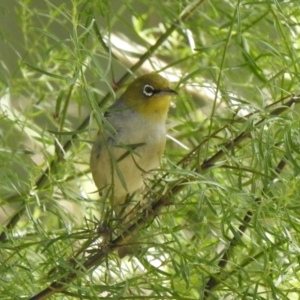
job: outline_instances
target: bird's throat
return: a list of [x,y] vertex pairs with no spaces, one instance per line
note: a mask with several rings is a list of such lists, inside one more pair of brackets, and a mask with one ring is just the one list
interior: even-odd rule
[[168,112],[171,99],[171,97],[166,95],[167,96],[162,96],[155,98],[152,99],[147,102],[141,103],[140,103],[132,108],[134,109],[138,112],[144,117],[154,122],[165,122]]

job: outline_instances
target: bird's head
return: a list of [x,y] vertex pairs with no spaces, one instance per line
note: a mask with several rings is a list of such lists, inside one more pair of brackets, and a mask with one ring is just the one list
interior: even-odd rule
[[127,89],[121,97],[125,104],[142,115],[143,117],[151,119],[157,121],[163,121],[166,119],[172,95],[177,95],[177,92],[169,88],[169,84],[168,80],[157,74],[152,73],[150,74],[142,75],[133,81],[127,88]]

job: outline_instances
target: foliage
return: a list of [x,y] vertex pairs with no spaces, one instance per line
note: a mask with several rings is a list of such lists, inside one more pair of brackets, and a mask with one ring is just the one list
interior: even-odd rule
[[[16,0],[1,4],[0,40],[2,52],[0,59],[0,135],[1,226],[0,245],[0,291],[3,299],[29,298],[42,300],[51,295],[53,299],[75,299],[113,298],[158,299],[299,299],[299,268],[298,260],[300,220],[299,215],[299,100],[296,95],[298,87],[299,21],[300,7],[296,1],[165,1],[133,0],[115,1],[75,0],[65,3],[58,1]],[[170,136],[161,169],[154,180],[148,182],[144,197],[150,204],[140,212],[120,237],[116,233],[117,221],[109,219],[110,207],[105,199],[99,199],[89,171],[89,154],[93,138],[106,107],[113,102],[129,81],[136,75],[156,70],[171,80],[179,95],[170,110]],[[138,230],[141,254],[120,260],[114,251]]]

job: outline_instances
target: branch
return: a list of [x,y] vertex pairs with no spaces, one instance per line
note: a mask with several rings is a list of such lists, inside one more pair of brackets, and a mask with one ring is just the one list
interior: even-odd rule
[[[103,246],[93,254],[87,257],[82,264],[74,262],[76,260],[71,260],[69,269],[74,269],[66,275],[50,284],[49,286],[39,293],[31,298],[31,300],[39,300],[44,299],[56,293],[61,292],[68,288],[68,283],[76,279],[81,272],[85,273],[93,268],[98,267],[107,255],[115,251],[120,247],[126,245],[136,233],[152,221],[160,212],[162,208],[174,204],[170,199],[171,199],[184,189],[188,185],[182,184],[189,182],[190,178],[185,177],[178,180],[171,186],[166,191],[165,187],[159,198],[153,201],[150,207],[142,211],[138,220],[129,226],[115,239],[109,242],[107,245]],[[215,163],[225,155],[225,150],[231,149],[239,144],[246,139],[251,137],[250,131],[245,131],[233,140],[233,141],[226,144],[223,149],[201,164],[195,171],[199,173],[206,171],[213,167]],[[299,103],[300,98],[297,96],[291,96],[289,100],[281,107],[277,108],[270,112],[270,116],[278,116],[295,103]],[[229,250],[225,252],[219,263],[221,267],[225,267],[227,263],[230,249],[232,249],[237,244],[238,238],[235,236],[230,243]],[[245,216],[243,224],[239,227],[239,235],[241,236],[247,228],[252,216],[253,211],[248,211]],[[218,282],[215,278],[219,275],[215,274],[209,281],[210,286],[207,285],[206,289],[210,289],[215,286]],[[283,162],[280,162],[276,168],[277,174],[281,171],[285,165]],[[254,125],[256,127],[261,126],[265,118],[263,118]],[[151,194],[147,194],[145,197],[149,196]],[[80,249],[80,253],[84,252]],[[66,274],[66,272],[61,273]]]
[[[204,291],[203,299],[207,299],[209,297],[210,291],[214,289],[218,285],[223,278],[224,280],[224,274],[222,277],[222,270],[224,270],[228,263],[230,257],[234,249],[240,242],[242,237],[249,225],[252,219],[254,213],[253,210],[248,210],[244,216],[241,224],[236,232],[234,232],[234,236],[231,240],[227,249],[223,253],[219,261],[218,266],[219,271],[216,273],[211,275],[209,279],[206,284]],[[275,173],[273,177],[269,181],[273,181],[282,171],[286,165],[287,158],[285,156],[277,165],[274,169]],[[260,198],[256,198],[255,201],[257,204],[261,203],[262,196]],[[263,195],[267,192],[267,188],[264,188],[260,194]],[[225,276],[228,278],[228,275]]]

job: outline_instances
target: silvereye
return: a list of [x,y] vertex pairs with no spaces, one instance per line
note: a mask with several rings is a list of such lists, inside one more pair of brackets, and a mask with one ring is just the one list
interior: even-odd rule
[[[90,165],[94,181],[101,195],[109,195],[111,203],[117,217],[121,217],[124,211],[123,207],[128,196],[140,189],[144,187],[144,182],[153,170],[158,168],[164,151],[166,140],[166,122],[171,96],[176,95],[178,93],[169,88],[169,82],[164,78],[157,74],[151,73],[139,77],[132,82],[121,96],[108,110],[105,115],[106,121],[101,129],[91,151]],[[119,249],[119,256],[123,257],[128,254],[128,247],[123,247]]]

